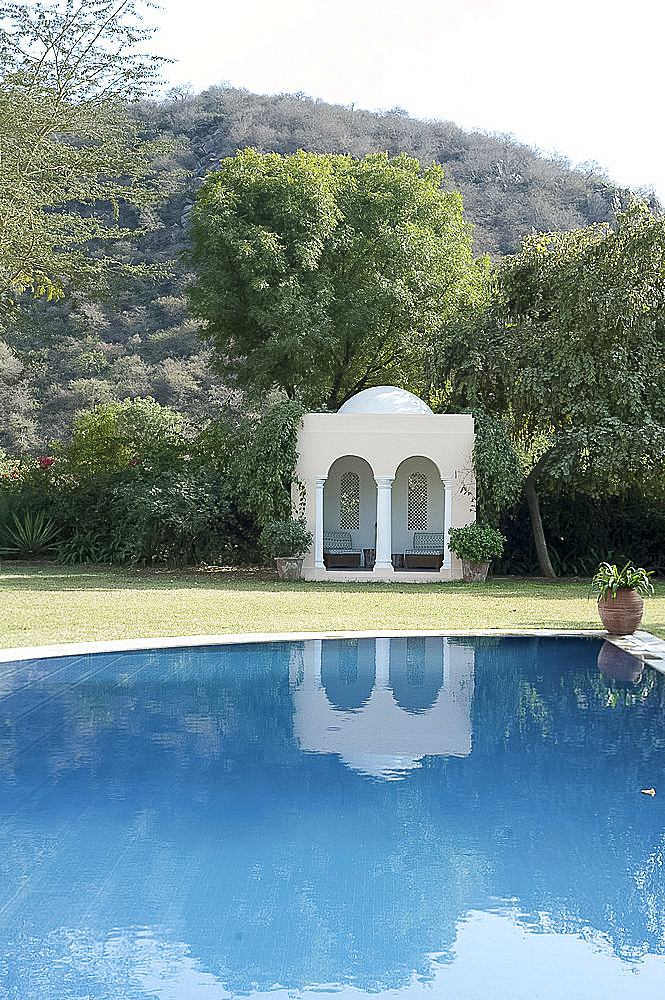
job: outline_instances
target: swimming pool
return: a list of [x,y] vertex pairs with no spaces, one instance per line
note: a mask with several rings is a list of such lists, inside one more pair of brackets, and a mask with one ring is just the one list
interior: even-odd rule
[[109,653],[17,661],[0,667],[0,996],[29,1000],[221,1000],[231,997],[364,996],[490,1000],[656,997],[665,989],[665,783],[665,675],[636,667],[636,660],[596,639],[413,638],[320,640]]

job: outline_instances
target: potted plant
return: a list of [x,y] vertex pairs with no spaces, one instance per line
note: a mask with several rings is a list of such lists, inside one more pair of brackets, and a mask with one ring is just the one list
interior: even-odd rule
[[260,537],[260,543],[265,552],[276,561],[278,574],[281,579],[295,580],[300,578],[304,554],[310,549],[313,541],[313,536],[304,518],[273,521],[263,527]]
[[632,634],[640,624],[644,611],[644,597],[652,595],[655,591],[649,578],[653,574],[641,568],[637,568],[629,561],[620,569],[615,565],[603,561],[592,579],[592,587],[599,591],[598,610],[603,625],[610,634],[625,635]]
[[502,554],[505,541],[504,536],[496,529],[481,523],[475,522],[466,526],[449,529],[450,542],[449,546],[462,562],[463,579],[467,582],[484,582],[492,559]]

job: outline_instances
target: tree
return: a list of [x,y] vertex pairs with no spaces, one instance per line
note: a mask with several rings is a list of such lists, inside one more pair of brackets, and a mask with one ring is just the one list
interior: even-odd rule
[[515,432],[529,452],[532,464],[524,483],[541,570],[545,576],[554,576],[539,514],[538,489],[581,489],[593,495],[621,493],[636,488],[649,495],[661,494],[665,461],[665,219],[653,217],[644,205],[638,203],[617,218],[615,229],[602,224],[571,232],[534,235],[523,242],[521,253],[505,260],[497,275],[497,291],[493,306],[463,330],[449,331],[441,350],[439,378],[451,379],[458,403],[484,406],[489,412],[509,414]]
[[0,306],[27,289],[33,294],[59,298],[67,284],[84,276],[100,279],[111,260],[104,258],[98,242],[110,235],[124,235],[118,224],[118,203],[143,204],[148,200],[149,144],[142,141],[127,106],[155,79],[159,59],[140,57],[133,49],[152,34],[141,27],[135,0],[67,0],[59,5],[0,3]]
[[388,382],[422,391],[425,385],[424,360],[432,334],[464,302],[475,297],[485,265],[471,260],[471,229],[463,220],[460,195],[442,190],[443,171],[437,165],[422,169],[415,159],[374,153],[361,159],[301,152],[283,157],[247,149],[224,161],[202,186],[192,216],[190,257],[198,276],[190,292],[193,311],[205,323],[204,334],[213,341],[218,371],[239,387],[263,394],[277,387],[307,405],[335,408],[360,389]]
[[0,448],[6,447],[15,452],[24,450],[34,445],[36,438],[36,423],[35,419],[36,402],[23,364],[9,346],[0,341]]
[[187,447],[187,439],[184,432],[182,416],[171,408],[161,406],[154,399],[147,397],[116,402],[102,403],[87,411],[81,412],[74,421],[71,443],[66,450],[66,458],[69,468],[80,477],[92,476],[101,477],[135,466],[152,471],[170,469],[177,465]]

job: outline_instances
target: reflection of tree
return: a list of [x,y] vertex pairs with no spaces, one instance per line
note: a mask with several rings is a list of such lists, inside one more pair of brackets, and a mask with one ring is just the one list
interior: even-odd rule
[[[587,923],[607,934],[619,955],[631,955],[634,949],[664,953],[665,906],[661,906],[658,926],[654,925],[652,904],[636,884],[634,874],[659,841],[664,823],[662,809],[644,802],[639,789],[652,784],[662,772],[665,753],[662,737],[662,708],[665,703],[665,677],[650,671],[634,686],[600,677],[597,670],[598,646],[586,641],[568,658],[564,639],[554,644],[536,642],[526,658],[522,647],[516,645],[502,668],[492,646],[476,652],[476,700],[474,704],[474,753],[469,763],[487,792],[482,801],[483,815],[474,818],[489,832],[493,826],[500,846],[491,859],[497,876],[496,895],[518,895],[526,908],[547,909],[556,929],[577,931]],[[551,721],[542,731],[538,711],[515,719],[515,706],[524,704],[518,694],[525,681],[533,686]],[[490,774],[501,791],[499,798],[486,781]],[[488,713],[496,723],[488,725]]]
[[665,681],[659,674],[610,705],[599,691],[596,642],[479,642],[476,650],[472,756],[465,758],[429,757],[400,783],[369,780],[343,766],[334,755],[300,754],[295,745],[288,671],[295,663],[285,644],[247,647],[238,665],[227,648],[175,653],[168,669],[161,654],[128,654],[30,665],[0,702],[1,788],[0,869],[5,907],[0,948],[24,975],[41,942],[52,967],[42,971],[55,997],[57,960],[71,954],[73,937],[53,935],[57,928],[85,928],[99,941],[111,927],[162,927],[165,939],[186,942],[200,965],[236,992],[279,983],[294,990],[313,983],[349,982],[368,990],[402,986],[414,976],[431,976],[428,955],[449,953],[460,917],[483,900],[517,898],[532,929],[540,911],[560,931],[580,932],[588,925],[608,935],[619,955],[663,951],[665,893],[660,876],[665,820],[661,796],[642,797],[638,789],[655,784],[665,762],[662,728]]

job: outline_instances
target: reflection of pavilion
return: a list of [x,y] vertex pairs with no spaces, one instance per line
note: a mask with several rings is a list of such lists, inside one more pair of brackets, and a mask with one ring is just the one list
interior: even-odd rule
[[304,751],[338,754],[349,768],[374,776],[398,777],[408,770],[419,766],[423,755],[467,756],[471,750],[471,705],[473,694],[474,653],[471,647],[436,636],[414,636],[397,639],[314,640],[292,653],[291,678],[295,709],[294,733]]

